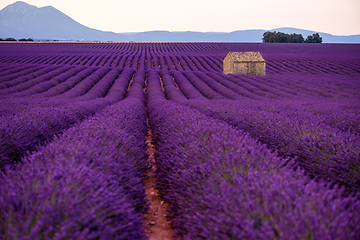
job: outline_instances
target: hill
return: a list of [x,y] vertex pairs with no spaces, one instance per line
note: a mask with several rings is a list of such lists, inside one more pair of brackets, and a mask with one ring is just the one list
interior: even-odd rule
[[[90,28],[79,23],[74,20],[60,11],[51,6],[48,6],[39,8],[24,2],[19,1],[9,5],[0,11],[0,37],[3,38],[13,37],[17,39],[22,38],[31,38],[35,40],[69,40],[92,41],[126,41],[149,42],[261,42],[262,35],[266,30],[261,29],[251,30],[241,30],[228,33],[224,32],[200,32],[186,31],[182,32],[158,31],[139,32],[129,33],[118,33],[102,31]],[[320,33],[325,43],[360,43],[360,35],[344,36],[336,36],[325,33]],[[281,31],[289,33],[301,33],[305,37],[316,32],[307,30],[292,28],[277,28],[269,31]]]

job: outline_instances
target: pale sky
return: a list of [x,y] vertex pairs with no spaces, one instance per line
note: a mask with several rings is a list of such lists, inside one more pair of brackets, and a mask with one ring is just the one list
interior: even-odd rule
[[[351,35],[360,34],[360,0],[238,0],[134,0],[22,0],[27,3],[39,7],[51,5],[83,25],[95,29],[119,33],[130,32],[139,32],[157,30],[180,31],[221,32],[230,32],[238,30],[257,29],[268,30],[283,27],[291,27],[339,35]],[[0,0],[0,9],[17,1],[15,0]]]

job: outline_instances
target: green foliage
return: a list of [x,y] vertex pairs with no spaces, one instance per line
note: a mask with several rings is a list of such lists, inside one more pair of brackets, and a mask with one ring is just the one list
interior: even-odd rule
[[14,38],[8,38],[4,39],[0,38],[0,41],[32,41],[33,43],[34,40],[30,38],[26,39],[27,38],[22,38],[18,40],[17,40]]
[[321,36],[317,33],[315,33],[315,34],[307,36],[307,39],[304,41],[307,43],[321,43],[322,41],[322,37],[319,37]]
[[288,38],[289,41],[287,42],[294,43],[303,43],[304,41],[304,39],[302,35],[300,34],[293,33],[289,35]]
[[281,43],[305,43],[303,42],[310,43],[321,43],[322,39],[318,33],[312,34],[314,35],[309,35],[305,41],[304,38],[301,34],[291,33],[293,34],[288,34],[281,32],[277,32],[275,31],[273,32],[268,31],[263,34],[262,42]]
[[17,41],[34,41],[34,40],[30,38],[26,39],[24,38],[22,38]]
[[30,38],[26,39],[27,38],[22,38],[18,40],[17,40],[14,38],[11,37],[9,38],[4,39],[0,38],[0,41],[34,41],[34,40]]
[[10,38],[2,39],[0,37],[0,41],[18,41],[14,38]]

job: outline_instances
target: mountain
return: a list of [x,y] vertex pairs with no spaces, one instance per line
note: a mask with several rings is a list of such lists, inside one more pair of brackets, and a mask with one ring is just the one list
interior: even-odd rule
[[24,2],[19,1],[9,5],[0,11],[0,37],[5,38],[9,37],[20,38],[46,39],[75,40],[94,40],[100,38],[103,40],[110,37],[115,37],[117,34],[92,29],[78,23],[58,10],[50,6],[38,8],[35,6],[30,5]]
[[[0,37],[5,38],[12,37],[17,39],[22,38],[31,38],[35,40],[69,40],[92,41],[126,41],[149,42],[261,42],[263,33],[268,30],[256,29],[258,30],[244,30],[227,33],[223,32],[197,32],[187,31],[183,32],[153,31],[134,33],[118,33],[102,31],[90,28],[80,24],[58,10],[50,6],[43,7],[39,8],[28,4],[24,2],[19,1],[9,5],[0,11]],[[344,36],[335,36],[330,34],[318,32],[323,39],[323,42],[331,43],[335,42],[340,43],[360,43],[360,35]],[[301,33],[305,38],[316,32],[307,30],[292,28],[277,28],[269,31],[278,31],[288,33]]]

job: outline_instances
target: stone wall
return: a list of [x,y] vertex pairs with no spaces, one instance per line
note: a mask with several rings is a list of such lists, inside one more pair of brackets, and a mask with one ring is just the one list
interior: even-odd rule
[[[226,74],[231,73],[236,74],[240,74],[253,75],[262,76],[266,75],[266,64],[260,53],[248,52],[233,52],[227,54],[223,62],[223,72]],[[251,57],[253,56],[253,62],[251,58]],[[244,56],[242,59],[242,55]]]

